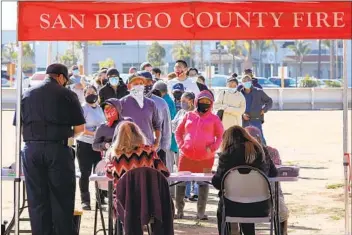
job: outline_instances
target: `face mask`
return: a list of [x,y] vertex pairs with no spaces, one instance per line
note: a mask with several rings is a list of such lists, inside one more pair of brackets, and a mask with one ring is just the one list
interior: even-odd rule
[[102,82],[103,86],[104,84],[105,86],[108,81],[108,79],[103,79]]
[[72,73],[74,75],[79,75],[79,70],[73,70]]
[[96,103],[98,99],[98,95],[92,94],[91,94],[87,96],[86,95],[85,99],[88,104],[92,104]]
[[181,98],[183,93],[179,91],[175,92],[174,91],[173,95],[175,99],[175,100],[179,101]]
[[198,77],[196,76],[190,76],[189,78],[193,81],[197,82],[198,81]]
[[111,127],[115,121],[116,121],[118,117],[118,113],[116,109],[111,107],[112,108],[105,109],[104,111],[107,122],[107,125]]
[[144,95],[146,95],[152,90],[153,86],[154,85],[147,85],[146,87],[145,85],[144,91]]
[[181,108],[184,110],[188,111],[190,108],[190,107],[189,103],[185,102],[181,102]]
[[118,86],[119,82],[118,78],[116,77],[110,77],[109,79],[109,83],[113,86]]
[[243,84],[244,88],[249,89],[252,87],[252,82],[248,81],[250,82],[244,82]]
[[230,88],[228,89],[230,93],[235,93],[237,90],[237,88]]
[[198,103],[198,106],[197,111],[201,113],[204,113],[208,111],[210,107],[210,104]]
[[132,88],[130,92],[131,96],[136,100],[140,107],[141,108],[143,108],[144,104],[144,86],[142,85],[138,85],[133,87]]
[[179,72],[175,72],[178,78],[180,76],[185,72],[181,71],[177,71]]

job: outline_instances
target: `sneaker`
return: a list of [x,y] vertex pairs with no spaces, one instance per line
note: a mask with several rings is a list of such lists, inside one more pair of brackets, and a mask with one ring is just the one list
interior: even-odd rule
[[91,207],[89,203],[82,203],[82,209],[85,210],[91,210]]
[[178,213],[174,215],[174,219],[183,219],[184,215],[183,212],[176,212]]
[[208,220],[208,216],[207,215],[203,215],[201,218],[198,214],[197,216],[197,220],[206,221]]
[[189,201],[194,202],[198,201],[198,196],[195,195],[191,197],[190,196]]

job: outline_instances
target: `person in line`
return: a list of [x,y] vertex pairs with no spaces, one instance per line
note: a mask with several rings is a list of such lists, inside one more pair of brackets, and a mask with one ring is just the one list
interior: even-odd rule
[[131,67],[129,68],[129,72],[130,76],[132,74],[138,73],[136,72],[138,71],[136,67]]
[[170,137],[171,143],[170,148],[167,149],[166,154],[166,165],[170,172],[174,172],[175,156],[178,152],[178,149],[175,137],[171,129],[171,120],[175,119],[176,113],[176,108],[175,104],[169,94],[168,95],[167,85],[164,81],[159,81],[154,84],[153,89],[160,91],[162,99],[167,103],[169,112],[171,116],[170,123],[169,122],[170,127],[171,139]]
[[173,79],[177,77],[176,73],[175,72],[171,72],[173,73],[169,73],[167,76],[167,79],[168,81]]
[[79,185],[81,196],[81,202],[83,210],[91,210],[90,200],[89,183],[89,177],[92,171],[92,167],[95,168],[97,164],[101,159],[100,153],[93,150],[92,146],[94,139],[95,132],[98,126],[105,122],[104,112],[98,104],[98,99],[97,90],[94,86],[88,85],[90,86],[86,86],[84,90],[85,102],[82,106],[86,123],[84,126],[84,130],[82,134],[76,138],[77,146],[77,158],[79,167],[81,174],[79,181]]
[[250,76],[246,76],[242,78],[243,88],[240,92],[244,95],[246,102],[246,107],[245,111],[242,116],[243,121],[242,124],[243,127],[250,126],[254,126],[261,130],[264,145],[266,142],[263,131],[262,126],[264,122],[264,113],[265,113],[272,108],[273,100],[261,89],[257,88],[252,85],[252,80]]
[[[106,172],[108,177],[114,179],[115,188],[120,178],[127,172],[133,169],[143,167],[148,167],[153,168],[163,173],[165,177],[169,177],[170,174],[168,170],[161,160],[158,157],[153,147],[147,145],[148,142],[145,136],[139,127],[135,123],[127,121],[123,121],[119,126],[116,138],[111,148],[108,152],[109,158],[107,159],[111,159],[107,166]],[[115,199],[114,207],[116,212],[116,201]]]
[[72,235],[76,234],[73,223],[73,216],[75,200],[76,179],[73,150],[68,146],[68,139],[74,136],[78,136],[84,129],[85,120],[80,103],[76,94],[65,87],[69,80],[67,66],[60,64],[50,64],[46,70],[47,78],[39,85],[24,92],[21,102],[21,123],[24,146],[22,151],[23,169],[27,193],[28,201],[29,216],[33,235],[46,235],[59,234]]
[[[281,165],[281,160],[278,152],[277,149],[267,146],[264,145],[261,138],[261,133],[259,129],[253,126],[249,126],[244,129],[254,138],[255,138],[262,147],[266,155],[266,161],[272,161],[274,165]],[[281,185],[279,185],[279,213],[280,211],[279,217],[282,234],[283,235],[287,235],[288,233],[288,222],[289,212],[287,207],[285,203],[284,196],[282,192]],[[272,186],[272,192],[275,192],[273,185]]]
[[162,80],[161,77],[161,70],[158,68],[153,68],[152,71],[153,80],[156,82]]
[[[202,91],[196,96],[195,103],[196,110],[186,113],[186,114],[176,129],[176,140],[180,149],[180,153],[178,169],[180,171],[188,171],[196,173],[210,173],[215,159],[215,153],[221,144],[223,132],[223,127],[221,121],[216,115],[212,113],[212,108],[214,100],[212,94],[208,91]],[[207,220],[207,216],[205,214],[206,205],[209,191],[209,185],[202,182],[198,182],[199,188],[199,195],[197,209],[197,219],[203,220]],[[177,211],[176,218],[182,218],[183,216],[185,189],[185,185],[178,185],[176,191],[176,207]]]
[[197,80],[197,82],[202,84],[206,85],[204,76],[200,75],[198,75]]
[[[163,161],[166,166],[168,161],[167,158],[167,154],[170,148],[171,144],[171,138],[172,134],[171,129],[171,116],[167,102],[162,98],[159,96],[153,94],[152,91],[150,91],[144,96],[154,101],[158,113],[159,119],[161,123],[161,130],[160,128],[161,136],[160,144],[159,148],[158,153],[159,158]],[[138,74],[139,76],[144,77],[147,82],[147,85],[150,80],[151,75],[149,72],[145,71]],[[149,79],[146,78],[148,77]]]
[[152,72],[146,71],[140,71],[134,76],[141,76],[145,78],[144,91],[144,95],[146,95],[150,93],[152,91],[154,82],[153,77],[151,73]]
[[109,70],[108,68],[107,75],[108,81],[105,86],[103,86],[99,92],[99,99],[100,103],[104,103],[107,99],[114,98],[120,99],[128,95],[129,94],[128,89],[126,85],[120,77],[118,70],[114,68],[110,68]]
[[[195,96],[193,93],[189,92],[184,92],[181,98],[181,105],[182,109],[178,111],[176,115],[172,121],[172,131],[174,134],[178,126],[181,122],[186,114],[186,113],[194,110],[194,104]],[[185,199],[189,199],[191,201],[197,201],[198,197],[198,184],[195,182],[189,183],[191,182],[187,182],[186,185]],[[178,156],[176,159],[176,165],[178,162]],[[191,195],[192,187],[193,189],[193,195]]]
[[173,96],[176,109],[177,113],[180,109],[181,111],[181,98],[184,92],[185,92],[184,87],[182,83],[179,83],[175,84],[172,88],[172,94]]
[[78,97],[81,104],[85,102],[85,100],[83,92],[85,85],[86,85],[85,82],[84,78],[80,75],[80,73],[79,69],[77,65],[74,65],[72,68],[72,75],[70,78],[70,83],[69,87],[72,91],[76,93]]
[[116,133],[117,126],[124,121],[129,121],[133,122],[132,118],[126,117],[121,116],[121,102],[115,98],[110,98],[100,105],[104,112],[106,122],[100,125],[97,129],[94,136],[94,140],[92,146],[93,150],[103,153],[107,151],[110,147],[113,141],[116,136],[114,133]]
[[145,71],[152,72],[153,66],[152,67],[151,63],[147,62],[143,62],[140,67],[140,71]]
[[196,68],[190,67],[187,72],[187,76],[195,81],[197,81],[197,77],[199,73],[197,69]]
[[197,83],[197,82],[187,76],[188,68],[187,63],[183,60],[177,60],[174,67],[174,72],[176,73],[177,77],[173,79],[168,81],[168,89],[171,94],[172,88],[175,84],[179,83],[183,84],[184,88],[184,90],[188,92],[192,92],[196,95],[200,93],[200,91],[207,90],[207,88],[205,85]]
[[102,87],[108,82],[107,77],[107,68],[102,68],[99,72],[95,79],[93,80],[92,85],[95,86],[95,87],[98,91],[99,92]]
[[[212,179],[212,184],[216,189],[221,190],[221,183],[226,173],[227,172],[234,167],[246,165],[257,168],[265,173],[269,177],[277,177],[277,171],[270,157],[267,157],[262,147],[255,138],[254,138],[243,128],[239,126],[233,126],[225,131],[221,148],[221,152],[219,155],[219,161],[216,173],[215,174]],[[243,215],[242,217],[247,216],[255,216],[266,215],[268,206],[267,203],[255,203],[246,205],[246,210],[241,211],[237,204],[234,204],[229,201],[223,202],[221,192],[219,192],[220,201],[219,201],[217,213],[218,227],[219,235],[221,234],[221,227],[223,203],[226,203],[226,213],[230,216],[236,213]],[[255,235],[255,224],[239,224],[244,235]],[[235,224],[231,225],[231,230],[239,231]]]
[[147,145],[152,146],[155,151],[159,149],[161,137],[161,133],[162,123],[159,117],[159,114],[154,101],[148,98],[144,97],[144,90],[145,78],[141,76],[131,75],[128,79],[128,87],[130,91],[130,94],[121,99],[121,115],[125,117],[130,117],[139,127],[141,129],[147,140]]
[[[246,76],[250,76],[252,80],[252,83],[253,87],[260,88],[258,89],[263,89],[263,87],[259,84],[258,79],[255,78],[253,73],[252,69],[245,69],[243,76],[243,77]],[[239,85],[238,87],[238,91],[239,90],[243,89],[243,85]],[[237,78],[237,74],[235,73],[231,75],[234,77]]]
[[214,104],[214,109],[217,110],[221,117],[224,128],[226,130],[232,126],[237,125],[242,126],[242,115],[246,109],[246,100],[241,92],[237,91],[238,81],[235,77],[229,77],[227,80],[227,90],[219,91],[218,96]]

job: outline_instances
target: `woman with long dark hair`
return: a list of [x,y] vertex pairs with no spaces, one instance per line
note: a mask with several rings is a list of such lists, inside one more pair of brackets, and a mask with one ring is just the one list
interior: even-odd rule
[[[212,183],[215,188],[219,190],[221,189],[221,183],[227,171],[237,166],[248,165],[256,168],[264,172],[269,177],[273,177],[277,176],[277,171],[271,159],[266,157],[265,152],[260,143],[243,128],[239,126],[233,126],[226,130],[223,136],[223,141],[221,147],[221,154],[220,152],[218,167],[216,173],[212,179]],[[244,235],[255,235],[255,224],[240,224],[242,231]],[[266,204],[255,203],[255,204],[246,206],[247,209],[260,213],[266,211]],[[221,234],[221,228],[223,201],[220,193],[219,192],[220,199],[217,213],[219,234]],[[231,202],[227,211],[231,212]]]

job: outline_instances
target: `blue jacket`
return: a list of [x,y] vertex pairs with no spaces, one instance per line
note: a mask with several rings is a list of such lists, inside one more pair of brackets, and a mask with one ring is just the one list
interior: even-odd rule
[[[163,98],[166,102],[168,105],[171,117],[171,120],[173,120],[176,115],[177,111],[176,110],[176,106],[174,102],[170,96],[168,95],[170,94],[166,94]],[[178,148],[175,137],[174,133],[172,133],[171,141],[171,145],[170,150],[174,152],[178,152]]]

